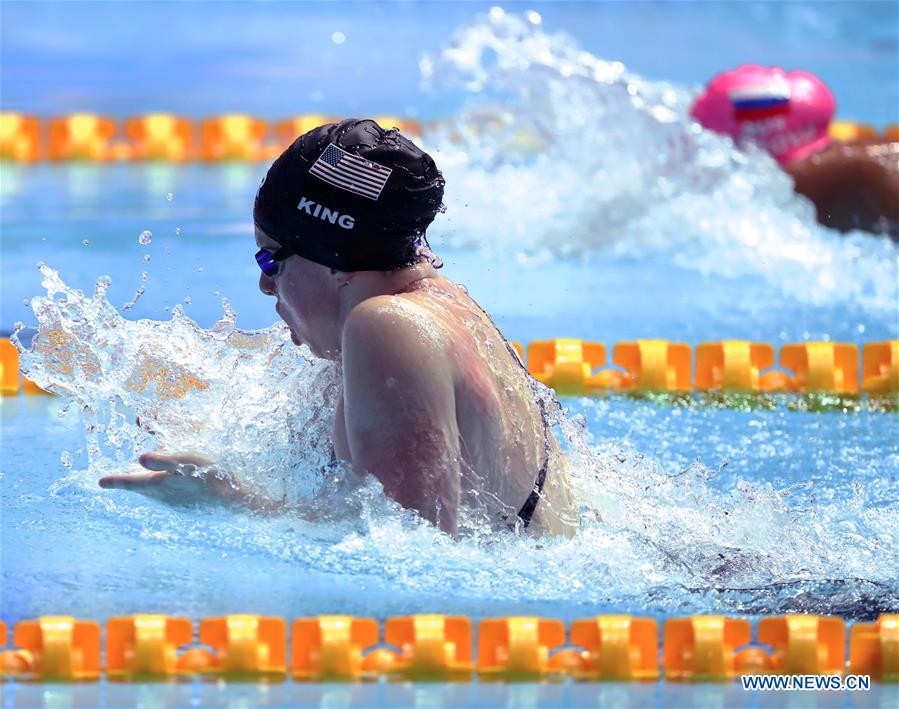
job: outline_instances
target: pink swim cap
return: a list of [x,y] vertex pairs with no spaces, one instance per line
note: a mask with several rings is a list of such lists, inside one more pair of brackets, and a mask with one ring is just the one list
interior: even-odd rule
[[764,147],[782,164],[801,159],[822,149],[829,144],[828,126],[835,110],[835,100],[826,85],[814,75],[803,71],[786,72],[778,67],[764,67],[756,65],[744,65],[733,70],[721,73],[713,79],[691,109],[691,115],[706,128],[731,136],[737,144],[750,140]]

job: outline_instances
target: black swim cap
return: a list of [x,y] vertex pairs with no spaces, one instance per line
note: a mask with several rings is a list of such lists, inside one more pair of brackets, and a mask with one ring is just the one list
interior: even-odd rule
[[307,259],[341,271],[390,270],[417,262],[426,229],[442,206],[444,179],[432,158],[395,130],[384,130],[372,120],[350,119],[318,127],[301,136],[272,164],[257,193],[254,208],[254,222],[269,237]]

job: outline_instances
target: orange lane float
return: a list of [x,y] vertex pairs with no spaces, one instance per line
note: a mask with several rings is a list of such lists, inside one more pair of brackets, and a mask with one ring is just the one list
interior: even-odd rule
[[833,140],[839,142],[852,142],[861,140],[878,139],[878,134],[876,129],[872,124],[861,123],[845,120],[834,120],[829,124],[828,131],[829,137]]
[[862,389],[865,393],[878,395],[899,392],[899,339],[884,342],[870,343],[864,344],[862,356]]
[[722,681],[732,679],[741,673],[735,665],[736,648],[750,643],[751,629],[748,620],[728,618],[721,616],[693,616],[688,618],[670,619],[664,625],[663,665],[666,679],[677,681]]
[[304,680],[349,680],[364,677],[365,672],[363,652],[378,643],[378,625],[374,619],[345,616],[320,616],[313,618],[302,618],[294,621],[292,628],[292,650],[291,673],[294,678]]
[[212,648],[212,653],[195,647],[194,652],[181,655],[178,662],[178,670],[197,674],[258,679],[283,679],[286,673],[286,624],[282,618],[253,615],[231,615],[223,617],[203,619],[200,625],[200,642]]
[[0,112],[0,159],[21,162],[33,162],[41,158],[41,145],[40,124],[37,118],[14,112]]
[[[472,680],[476,671],[482,680],[532,680],[567,675],[579,681],[655,681],[660,674],[657,626],[653,619],[611,615],[575,620],[570,627],[570,644],[566,645],[562,621],[527,616],[482,620],[479,629],[477,665],[472,662],[472,623],[467,617],[434,615],[389,618],[384,625],[386,646],[378,643],[378,624],[374,619],[345,616],[321,616],[294,620],[290,674],[298,681],[360,681],[384,677],[394,680]],[[809,615],[792,615],[764,618],[758,622],[756,644],[751,644],[750,621],[720,616],[694,616],[668,620],[664,625],[661,663],[666,681],[725,682],[746,674],[819,675],[865,674],[878,682],[899,682],[899,615],[881,615],[876,623],[856,623],[851,628],[848,666],[845,657],[845,622],[839,618]],[[109,620],[106,627],[106,678],[114,682],[194,676],[205,679],[284,681],[286,677],[286,624],[282,618],[242,614],[200,621],[200,640],[206,647],[195,647],[190,619],[143,614]],[[0,650],[0,677],[29,682],[92,681],[101,678],[101,640],[99,624],[66,616],[45,616],[15,624],[13,649]],[[6,626],[0,621],[0,648],[6,644]]]
[[692,356],[690,346],[682,343],[673,343],[663,340],[639,340],[634,342],[617,343],[613,350],[613,363],[627,370],[615,388],[626,391],[655,392],[682,392],[691,390]]
[[774,348],[771,344],[732,340],[714,343],[700,343],[696,349],[696,363],[695,388],[701,390],[732,390],[757,392],[760,388],[760,371],[774,365],[775,357]]
[[853,674],[868,675],[878,682],[899,683],[899,614],[884,614],[874,623],[857,623],[852,626],[850,634],[850,647],[849,672]]
[[827,342],[808,342],[796,344],[788,344],[781,347],[779,363],[782,368],[791,371],[793,375],[776,372],[765,374],[760,377],[761,389],[768,391],[789,391],[818,392],[840,394],[854,394],[858,392],[858,350],[855,344]]
[[22,621],[15,625],[13,643],[17,649],[3,652],[2,665],[3,673],[25,681],[65,681],[96,680],[100,675],[100,658],[101,638],[99,625],[91,621],[82,621],[66,616],[43,616],[36,620]]
[[[386,670],[391,674],[416,679],[450,679],[470,676],[472,669],[472,652],[471,621],[467,617],[436,615],[414,615],[416,616],[388,618],[385,627],[385,641],[400,648],[400,652],[396,654]],[[376,656],[381,663],[386,659],[384,652]]]
[[561,395],[583,395],[589,391],[604,387],[604,380],[601,375],[594,375],[592,371],[606,363],[606,352],[603,344],[571,339],[558,338],[551,340],[531,342],[527,348],[527,369],[536,379],[553,388]]
[[[686,392],[694,388],[699,391],[801,392],[855,395],[859,392],[858,346],[849,343],[811,342],[783,345],[780,354],[780,369],[773,369],[774,349],[770,344],[736,340],[698,344],[696,351],[696,381],[691,381],[692,357],[689,345],[658,340],[643,340],[615,344],[613,360],[621,369],[598,369],[606,363],[606,349],[602,343],[563,338],[531,342],[527,347],[527,369],[534,377],[564,396],[594,395],[606,391],[636,392]],[[861,390],[872,397],[899,393],[899,340],[864,344]],[[177,372],[163,381],[160,374],[165,368],[150,358],[138,372],[141,376],[128,384],[140,391],[152,382],[166,390],[162,395],[177,398],[193,386],[202,388],[206,385],[188,372]],[[0,391],[5,394],[28,393],[47,393],[26,379],[21,387],[17,377],[18,352],[8,339],[0,339]],[[520,342],[511,342],[520,360],[524,351]]]
[[201,126],[201,146],[200,155],[202,159],[209,162],[242,160],[253,161],[267,158],[263,143],[268,129],[265,121],[247,115],[233,114],[203,120]]
[[0,396],[17,395],[20,391],[26,394],[50,394],[23,375],[20,382],[19,360],[19,351],[9,339],[4,338],[0,340]]
[[388,115],[377,115],[372,119],[380,126],[386,130],[397,128],[401,133],[407,137],[421,137],[422,133],[422,127],[420,123],[414,119],[404,118]]
[[132,160],[150,160],[182,162],[193,157],[192,125],[189,120],[169,114],[151,114],[125,120],[125,135],[128,141]]
[[106,162],[116,157],[113,147],[113,139],[117,132],[117,127],[114,119],[92,114],[83,113],[51,119],[50,126],[48,155],[52,161],[82,160],[96,162]]
[[838,674],[843,671],[845,663],[845,623],[841,618],[810,615],[787,615],[780,617],[764,618],[760,620],[757,632],[759,643],[771,646],[773,650],[771,671],[781,674]]
[[575,674],[578,678],[619,681],[654,680],[659,678],[658,655],[658,631],[656,621],[648,618],[637,618],[625,615],[606,615],[593,618],[575,620],[571,626],[571,643],[584,649],[583,664]]
[[0,395],[14,395],[18,394],[20,390],[19,373],[19,355],[18,351],[11,341],[5,338],[0,340]]
[[276,122],[274,126],[274,134],[275,144],[269,147],[275,158],[285,149],[293,143],[296,138],[319,126],[339,121],[341,119],[325,114],[303,114]]
[[565,629],[563,621],[533,617],[509,617],[481,621],[478,630],[478,643],[477,670],[481,677],[487,679],[537,679],[551,671],[559,671],[550,664],[550,651],[565,644]]
[[189,619],[156,615],[134,615],[136,616],[111,618],[106,624],[106,675],[113,680],[126,680],[170,676],[178,672],[177,649],[188,644],[193,640],[193,625]]

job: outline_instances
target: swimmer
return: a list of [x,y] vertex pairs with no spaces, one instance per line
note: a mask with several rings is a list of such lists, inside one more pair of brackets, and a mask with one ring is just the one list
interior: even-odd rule
[[818,220],[821,224],[843,231],[854,229],[886,234],[899,241],[899,143],[885,141],[880,143],[832,144],[827,132],[837,104],[824,83],[814,75],[803,71],[786,72],[781,68],[744,65],[715,77],[692,107],[690,114],[706,128],[731,136],[737,143],[754,142],[767,150],[793,178],[796,191],[815,203]]
[[[253,212],[260,291],[276,299],[275,310],[289,328],[294,345],[306,345],[315,356],[341,363],[343,383],[331,429],[335,459],[349,462],[356,471],[376,476],[387,495],[454,537],[458,534],[461,509],[468,507],[500,526],[554,534],[572,534],[576,520],[563,458],[546,415],[554,400],[532,380],[505,338],[465,289],[437,273],[440,263],[427,246],[425,231],[442,207],[444,180],[433,159],[395,130],[384,130],[371,120],[349,120],[316,128],[297,139],[271,166],[257,193]],[[209,501],[274,512],[279,506],[216,474],[213,461],[202,455],[146,453],[139,460],[150,471],[102,478],[100,487],[132,490],[172,504],[192,505]]]

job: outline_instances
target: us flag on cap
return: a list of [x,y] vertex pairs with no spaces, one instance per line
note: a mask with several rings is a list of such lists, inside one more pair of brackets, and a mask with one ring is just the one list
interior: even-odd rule
[[340,189],[377,201],[383,188],[392,172],[391,169],[343,150],[332,142],[323,152],[309,170],[310,174]]

